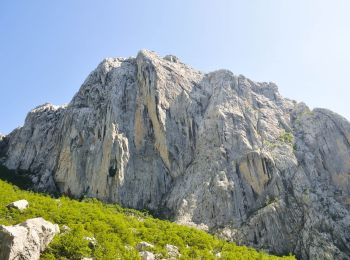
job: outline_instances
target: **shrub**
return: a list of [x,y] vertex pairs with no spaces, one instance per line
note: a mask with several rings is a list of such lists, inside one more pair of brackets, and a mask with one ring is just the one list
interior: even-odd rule
[[[131,209],[125,209],[115,204],[105,204],[95,199],[86,199],[80,202],[66,197],[56,199],[46,195],[22,190],[10,184],[0,180],[0,224],[9,225],[20,223],[29,218],[40,217],[62,226],[66,225],[71,229],[56,236],[42,255],[42,259],[48,260],[55,259],[80,259],[84,257],[92,257],[96,259],[139,259],[140,257],[135,247],[140,241],[146,241],[155,245],[150,251],[161,254],[166,258],[165,244],[172,244],[178,247],[181,254],[181,259],[215,259],[214,252],[221,252],[223,259],[279,259],[279,257],[269,255],[246,247],[223,241],[203,231],[162,220],[153,218],[149,214]],[[19,199],[27,199],[31,206],[23,213],[6,207],[9,203]],[[96,246],[92,247],[84,237],[94,237],[97,242]],[[295,259],[291,256],[286,256],[285,259]]]
[[283,142],[287,144],[293,144],[294,141],[294,137],[292,133],[288,132],[284,131],[286,132],[283,132],[279,137],[279,139],[282,143]]

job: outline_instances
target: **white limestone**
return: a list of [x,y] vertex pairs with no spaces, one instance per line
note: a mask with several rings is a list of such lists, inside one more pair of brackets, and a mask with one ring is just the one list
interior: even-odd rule
[[9,208],[14,208],[19,210],[22,211],[28,208],[29,206],[29,205],[28,201],[23,199],[24,200],[19,200],[11,203],[6,206]]
[[6,226],[0,225],[0,259],[13,260],[17,259],[36,260],[40,258],[40,253],[44,251],[48,244],[51,242],[55,235],[59,233],[59,226],[46,221],[42,218],[33,218],[35,219],[30,219],[20,224],[12,226]]

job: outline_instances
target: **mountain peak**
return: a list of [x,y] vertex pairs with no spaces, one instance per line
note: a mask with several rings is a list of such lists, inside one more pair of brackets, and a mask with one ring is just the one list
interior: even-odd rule
[[266,249],[278,254],[294,253],[301,258],[320,259],[327,255],[334,259],[347,259],[350,255],[349,189],[350,155],[350,124],[338,115],[321,109],[309,110],[306,105],[282,97],[274,83],[255,82],[241,75],[237,76],[227,70],[202,73],[182,63],[173,55],[162,57],[151,51],[141,49],[136,58],[107,58],[89,75],[68,106],[58,107],[48,104],[37,107],[28,114],[24,126],[12,132],[0,146],[0,154],[5,153],[4,164],[11,169],[22,169],[32,172],[36,189],[67,194],[78,197],[87,196],[118,203],[127,207],[152,210],[160,216],[184,224],[204,229],[238,243]]

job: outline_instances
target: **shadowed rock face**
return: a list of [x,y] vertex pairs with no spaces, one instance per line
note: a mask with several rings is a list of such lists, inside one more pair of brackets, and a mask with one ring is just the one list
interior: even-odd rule
[[225,70],[204,74],[185,65],[174,56],[159,57],[151,51],[140,51],[136,58],[125,59],[117,58],[106,59],[88,77],[78,92],[67,106],[58,107],[48,104],[37,107],[28,114],[24,126],[13,131],[0,146],[4,152],[4,164],[11,169],[23,169],[36,173],[34,179],[37,190],[56,191],[77,196],[92,196],[107,201],[117,202],[127,207],[152,210],[165,217],[181,223],[209,230],[239,243],[267,249],[275,253],[282,254],[292,252],[305,259],[350,259],[350,124],[343,118],[325,109],[310,110],[305,104],[283,98],[274,83],[256,83],[242,76],[237,76]]

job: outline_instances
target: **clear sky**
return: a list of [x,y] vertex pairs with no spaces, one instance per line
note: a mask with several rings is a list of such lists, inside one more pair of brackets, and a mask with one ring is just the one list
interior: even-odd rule
[[62,0],[58,1],[36,0],[0,1],[0,132],[8,133],[14,128],[23,124],[27,112],[38,105],[47,102],[58,104],[68,103],[89,73],[103,58],[119,56],[124,57],[135,56],[140,49],[149,49],[157,52],[161,55],[174,54],[186,63],[205,72],[223,68],[229,69],[236,74],[242,74],[256,81],[272,81],[278,84],[281,94],[286,97],[307,103],[311,107],[323,107],[328,108],[350,119],[349,99],[350,95],[350,0],[344,0],[193,0],[159,1],[111,0]]

